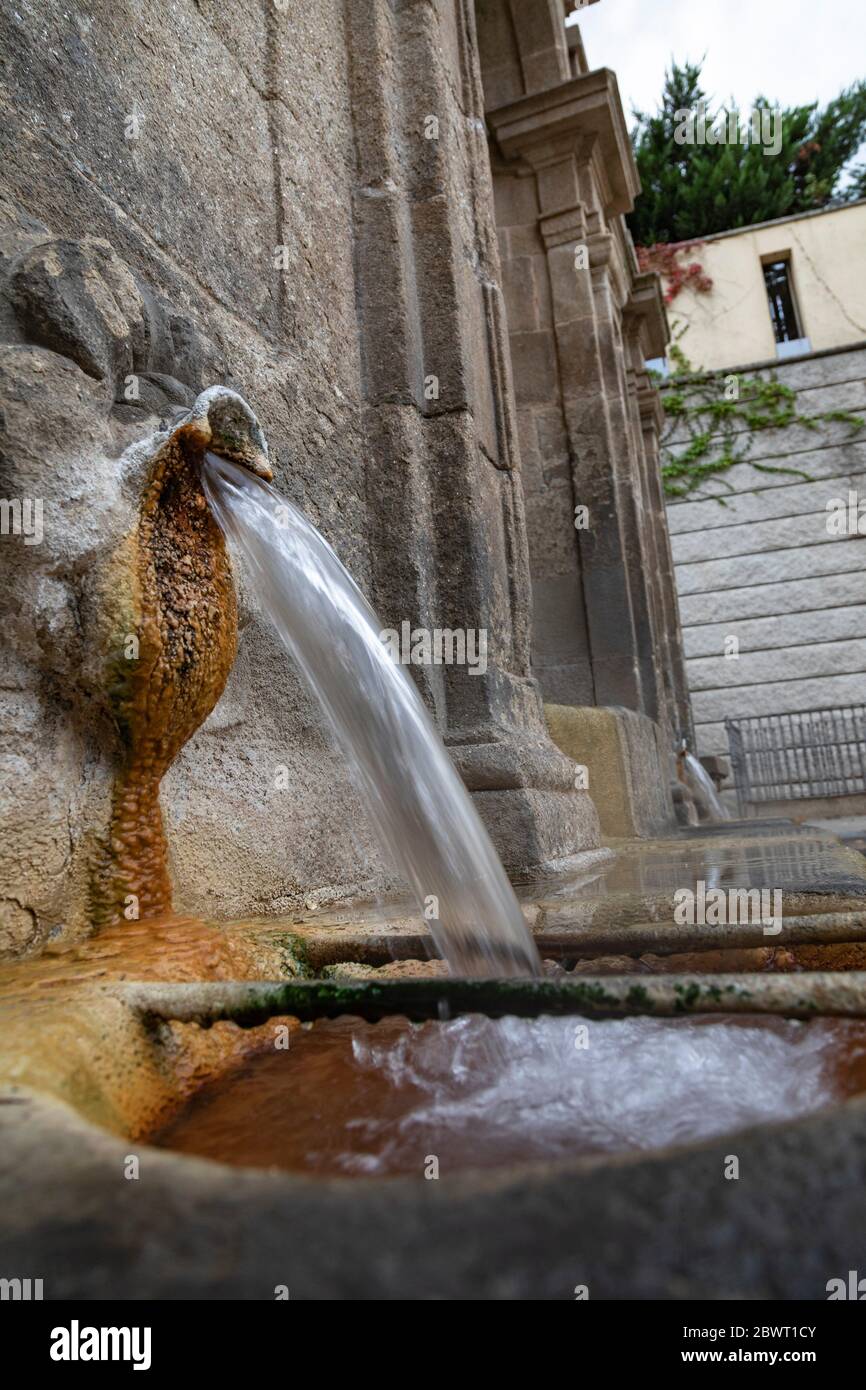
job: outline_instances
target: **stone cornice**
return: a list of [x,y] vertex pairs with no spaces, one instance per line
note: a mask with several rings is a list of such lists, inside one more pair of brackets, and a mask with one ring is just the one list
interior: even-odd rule
[[609,69],[603,68],[525,97],[488,113],[488,121],[501,151],[507,159],[523,158],[534,167],[540,167],[571,150],[583,158],[595,145],[599,146],[610,187],[610,203],[606,214],[631,211],[640,186],[615,76]]
[[637,373],[635,380],[637,401],[643,429],[654,431],[658,437],[661,434],[665,419],[664,411],[659,390],[652,383],[647,374],[642,382]]
[[639,322],[644,331],[647,348],[646,355],[651,358],[664,356],[670,339],[670,331],[659,277],[654,271],[638,273],[634,278],[630,295],[625,308],[625,317]]

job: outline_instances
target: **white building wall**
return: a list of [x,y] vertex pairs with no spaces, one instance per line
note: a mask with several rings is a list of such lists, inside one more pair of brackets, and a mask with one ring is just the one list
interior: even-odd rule
[[714,284],[711,293],[703,294],[684,288],[668,309],[673,336],[696,370],[708,371],[776,358],[777,354],[762,267],[768,261],[787,258],[802,332],[815,353],[866,340],[866,276],[863,272],[866,249],[866,200],[857,203],[793,217],[707,238],[683,258],[699,262]]

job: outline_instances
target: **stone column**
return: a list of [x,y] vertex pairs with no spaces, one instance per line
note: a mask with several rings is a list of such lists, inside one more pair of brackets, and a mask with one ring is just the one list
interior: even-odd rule
[[396,7],[385,0],[347,0],[348,43],[358,168],[354,204],[358,298],[370,458],[367,501],[374,518],[374,602],[385,625],[486,631],[489,661],[484,674],[455,666],[413,668],[447,743],[508,867],[520,869],[570,857],[598,843],[598,822],[588,794],[574,790],[574,768],[546,734],[539,690],[529,671],[530,583],[511,376],[492,203],[472,4],[467,0],[410,1]]
[[[589,766],[596,799],[610,833],[648,833],[670,820],[666,767],[674,739],[688,719],[688,706],[658,464],[658,397],[645,371],[644,356],[665,351],[667,331],[655,277],[642,277],[625,221],[640,187],[614,75],[607,70],[589,71],[578,29],[563,27],[569,5],[478,0],[477,15],[522,453],[526,478],[531,568],[535,593],[532,652],[557,743]],[[582,719],[588,705],[605,706],[626,767],[632,831],[621,831],[596,774],[605,765],[598,744],[599,720]],[[649,784],[660,788],[658,802],[644,804]]]
[[[640,537],[650,625],[650,667],[645,680],[647,711],[674,738],[678,722],[674,713],[668,604],[662,572],[667,527],[658,526],[658,499],[661,495],[658,454],[650,451],[651,426],[663,419],[659,393],[652,388],[644,363],[659,341],[662,345],[660,356],[666,348],[668,332],[657,276],[633,276],[622,322],[627,401],[633,445],[635,505],[640,517]],[[658,321],[651,316],[654,309],[659,311]]]
[[690,735],[692,719],[683,648],[679,608],[660,466],[660,441],[664,424],[664,415],[659,394],[646,368],[646,361],[663,356],[670,338],[658,276],[643,273],[635,278],[628,304],[626,320],[629,352],[629,390],[640,432],[646,503],[653,551],[652,560],[657,617],[656,622],[664,684],[667,726],[675,743],[683,733]]
[[[630,207],[638,184],[613,76],[605,70],[571,79],[488,113],[499,151],[518,177],[534,177],[537,202],[537,228],[546,258],[546,274],[558,387],[569,445],[575,505],[589,508],[588,529],[577,532],[596,703],[646,709],[644,682],[650,680],[652,639],[632,477],[633,459],[627,412],[623,353],[618,317],[627,281],[620,249],[606,222]],[[511,340],[518,356],[524,345]]]

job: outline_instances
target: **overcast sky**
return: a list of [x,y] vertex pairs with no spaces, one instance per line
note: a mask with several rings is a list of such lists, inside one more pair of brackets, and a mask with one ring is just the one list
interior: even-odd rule
[[749,107],[758,93],[785,106],[831,98],[851,82],[866,77],[866,0],[602,0],[582,13],[580,24],[590,68],[608,66],[616,72],[630,125],[632,106],[654,111],[661,92],[665,70],[674,56],[678,62],[699,60],[705,52],[704,85],[709,95],[726,104],[732,95],[741,109]]

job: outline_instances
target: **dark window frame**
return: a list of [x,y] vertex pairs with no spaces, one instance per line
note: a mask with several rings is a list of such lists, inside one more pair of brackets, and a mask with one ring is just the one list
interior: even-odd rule
[[777,344],[798,341],[806,337],[795,293],[790,254],[782,254],[766,258],[762,262],[762,270],[773,332]]

